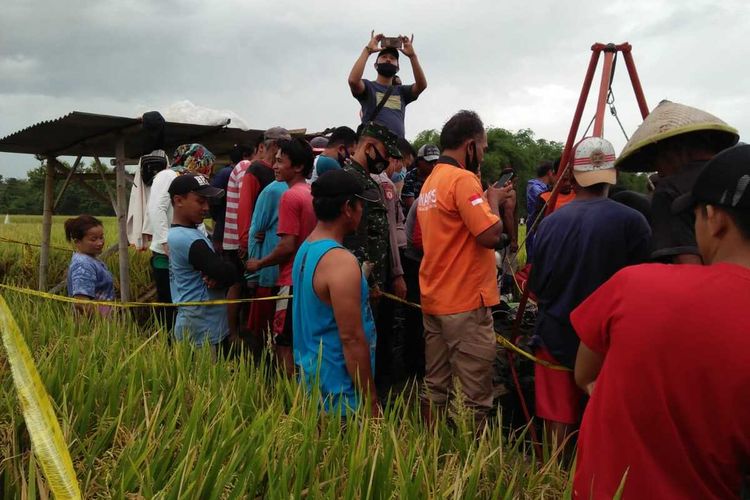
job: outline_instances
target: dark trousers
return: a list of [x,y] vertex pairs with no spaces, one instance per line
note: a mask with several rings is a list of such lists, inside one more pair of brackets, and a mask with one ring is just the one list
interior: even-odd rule
[[[168,269],[155,268],[153,264],[153,255],[151,261],[151,270],[153,279],[156,286],[158,302],[168,303],[172,303],[169,273]],[[154,312],[157,318],[165,327],[170,333],[174,326],[176,315],[176,307],[157,307]]]
[[377,302],[375,306],[375,322],[377,334],[376,343],[375,381],[378,392],[385,392],[396,380],[397,376],[395,367],[394,344],[394,314],[395,310],[393,301],[382,296]]
[[[405,305],[404,320],[404,331],[403,352],[404,366],[407,376],[415,376],[423,379],[425,372],[425,350],[424,329],[421,309]],[[421,300],[421,293],[419,285],[419,269],[420,263],[406,256],[402,253],[401,259],[407,290],[407,301],[418,304]]]

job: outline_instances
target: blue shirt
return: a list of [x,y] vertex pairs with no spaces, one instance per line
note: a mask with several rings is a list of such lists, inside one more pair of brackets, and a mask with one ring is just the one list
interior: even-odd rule
[[550,190],[547,184],[535,178],[528,181],[526,191],[527,223],[526,221],[527,233],[526,240],[527,262],[531,262],[533,255],[533,246],[536,230],[529,231],[539,214],[540,209],[544,206],[544,202],[540,197],[541,194]]
[[115,299],[113,280],[112,275],[103,262],[91,256],[77,252],[73,254],[68,270],[67,283],[68,296],[72,297],[77,296],[85,296],[95,300],[103,300],[110,301]]
[[570,312],[602,284],[623,267],[644,262],[649,256],[651,241],[651,231],[645,217],[635,210],[606,198],[589,200],[575,200],[546,217],[539,225],[536,238],[535,256],[528,287],[537,296],[538,310],[535,331],[550,352],[558,361],[572,368],[574,363],[579,341],[569,321]]
[[[376,117],[374,121],[382,124],[399,137],[405,138],[405,110],[407,105],[417,99],[413,96],[412,85],[397,85],[393,87],[393,91]],[[363,93],[356,97],[361,103],[362,121],[371,121],[371,116],[376,108],[387,92],[388,86],[380,84],[375,81],[362,80],[366,88]]]
[[334,170],[342,168],[341,164],[336,159],[320,154],[316,162],[316,172],[318,177],[324,173],[330,170]]
[[[321,395],[323,405],[326,411],[336,411],[340,406],[342,413],[357,409],[360,403],[360,397],[347,370],[340,336],[331,305],[322,302],[317,296],[313,287],[313,277],[319,261],[331,249],[344,247],[334,240],[326,239],[313,242],[305,241],[299,248],[295,258],[292,271],[294,292],[293,308],[294,354],[295,363],[301,368],[301,376],[309,391],[317,382]],[[361,281],[361,301],[362,321],[366,340],[369,345],[371,366],[374,370],[375,362],[376,329],[369,303],[369,293],[367,283],[363,275]]]
[[[252,218],[248,241],[248,256],[252,259],[260,259],[268,255],[277,246],[280,239],[277,234],[279,201],[282,195],[288,188],[287,182],[275,181],[262,190],[256,203]],[[260,287],[273,287],[277,284],[279,273],[279,265],[263,267],[255,276],[251,275],[246,277],[252,281],[257,280]],[[264,232],[264,239],[261,243],[256,240],[256,234]]]
[[[190,246],[197,240],[204,240],[209,248],[213,248],[207,237],[196,228],[174,226],[169,229],[167,240],[170,252],[169,259],[169,268],[171,295],[173,303],[215,300],[225,299],[225,289],[209,289],[204,282],[200,271],[196,270],[189,261]],[[228,335],[227,310],[226,305],[213,305],[211,306],[182,306],[178,308],[173,334],[178,342],[186,338],[197,346],[207,342],[212,345],[218,344]]]

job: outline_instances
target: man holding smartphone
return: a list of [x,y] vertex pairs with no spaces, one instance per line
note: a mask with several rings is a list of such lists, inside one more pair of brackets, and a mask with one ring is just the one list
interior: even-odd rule
[[[382,124],[399,137],[405,137],[405,110],[407,105],[417,99],[427,86],[427,81],[412,44],[413,37],[400,36],[393,38],[386,38],[381,34],[375,35],[373,30],[370,41],[362,51],[351,71],[348,80],[352,94],[361,104],[361,122],[377,122]],[[410,85],[394,85],[394,78],[399,70],[399,51],[410,59],[416,83]],[[368,59],[374,53],[378,54],[375,65],[378,75],[375,81],[363,79],[364,70]]]

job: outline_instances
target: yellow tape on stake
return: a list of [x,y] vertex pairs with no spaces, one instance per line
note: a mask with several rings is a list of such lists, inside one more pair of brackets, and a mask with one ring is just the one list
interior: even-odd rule
[[81,493],[73,467],[72,461],[48,395],[38,373],[27,345],[13,316],[4,299],[0,296],[0,327],[3,343],[7,352],[14,384],[20,401],[24,418],[33,446],[33,451],[41,465],[55,499],[81,499]]

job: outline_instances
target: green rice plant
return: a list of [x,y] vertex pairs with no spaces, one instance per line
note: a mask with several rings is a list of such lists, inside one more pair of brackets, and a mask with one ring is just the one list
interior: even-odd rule
[[[256,363],[242,356],[215,362],[207,349],[192,349],[187,344],[169,344],[164,332],[140,327],[126,314],[109,318],[74,318],[69,306],[9,293],[5,295],[33,354],[42,379],[52,399],[85,498],[367,498],[561,498],[568,474],[556,463],[537,463],[523,432],[510,434],[494,423],[476,440],[472,417],[458,406],[451,423],[443,419],[430,429],[423,425],[410,390],[393,398],[381,419],[373,419],[361,412],[349,416],[344,426],[338,417],[321,413],[316,392],[310,394],[295,380],[287,378],[266,360]],[[45,482],[32,457],[29,440],[3,351],[0,365],[0,498],[41,498]]]
[[[41,234],[42,230],[42,217],[12,215],[9,224],[0,224],[0,282],[36,289],[38,284]],[[48,269],[48,286],[52,287],[57,284],[64,281],[73,249],[72,245],[65,240],[63,225],[68,216],[54,216],[51,235],[51,246]],[[151,285],[151,280],[149,263],[150,251],[139,251],[129,248],[131,287],[132,298],[144,295]],[[117,243],[118,233],[115,217],[99,217],[103,222],[106,241],[105,248]],[[115,281],[115,287],[119,290],[119,267],[117,251],[103,258]],[[58,293],[66,293],[64,288]],[[17,242],[30,243],[25,245]]]

